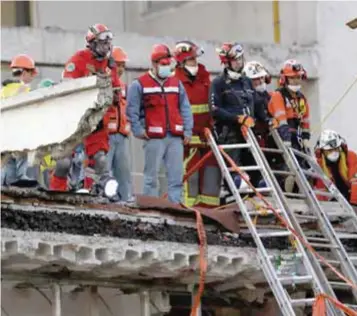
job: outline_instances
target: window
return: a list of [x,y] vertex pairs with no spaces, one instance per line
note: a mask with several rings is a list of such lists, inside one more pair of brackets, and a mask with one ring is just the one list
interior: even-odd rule
[[31,24],[30,5],[30,1],[1,1],[1,27],[11,27],[30,26]]

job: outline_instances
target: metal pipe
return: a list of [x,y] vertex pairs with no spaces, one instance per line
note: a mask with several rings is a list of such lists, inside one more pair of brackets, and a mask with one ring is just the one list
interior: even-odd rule
[[280,44],[281,40],[280,18],[280,11],[279,4],[279,0],[274,0],[272,1],[273,13],[273,20],[274,38],[274,43],[276,44]]
[[52,286],[53,297],[52,310],[52,315],[55,316],[61,316],[61,290],[60,286],[56,283],[55,282]]

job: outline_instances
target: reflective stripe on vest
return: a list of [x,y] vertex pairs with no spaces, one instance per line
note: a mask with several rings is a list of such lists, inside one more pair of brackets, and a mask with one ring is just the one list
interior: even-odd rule
[[208,104],[193,104],[191,105],[192,113],[193,114],[198,114],[209,113],[209,108]]
[[162,85],[151,76],[150,73],[146,73],[138,79],[143,89],[142,91],[143,97],[142,95],[145,117],[145,122],[147,135],[152,138],[162,138],[166,136],[167,131],[176,136],[183,136],[183,121],[180,113],[179,100],[179,80],[174,77],[169,77]]

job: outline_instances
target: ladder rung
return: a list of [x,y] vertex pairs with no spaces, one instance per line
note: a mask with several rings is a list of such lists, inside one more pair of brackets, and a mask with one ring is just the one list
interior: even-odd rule
[[307,237],[308,242],[309,241],[324,242],[328,242],[328,239],[324,238],[314,237]]
[[[302,253],[288,253],[286,254],[279,254],[278,256],[279,256],[284,260],[295,258],[301,258],[303,257]],[[278,258],[277,257],[277,255],[272,254],[273,255],[268,255],[268,258],[271,260]]]
[[347,283],[343,282],[333,281],[329,281],[329,283],[332,287],[337,288],[351,288]]
[[355,304],[343,304],[353,310],[356,310],[357,312],[357,305]]
[[315,301],[315,298],[306,298],[302,299],[291,299],[290,301],[293,307],[304,306],[312,306]]
[[329,192],[318,190],[316,190],[312,191],[316,194],[314,195],[319,195],[329,197],[335,197],[335,194],[333,194]]
[[[265,193],[272,192],[272,188],[270,187],[266,187],[268,188],[255,188],[256,191],[261,193]],[[238,190],[240,194],[245,193],[253,193],[255,192],[251,189],[240,189]]]
[[293,276],[283,277],[279,277],[279,281],[283,284],[301,284],[311,282],[313,279],[314,278],[310,275],[306,275],[304,276]]
[[251,147],[251,144],[246,143],[243,143],[239,144],[233,144],[219,145],[220,148],[225,149],[234,149],[247,148]]
[[294,176],[294,173],[290,171],[276,170],[272,170],[272,171],[274,174],[283,175],[289,176],[290,175]]
[[330,244],[326,244],[314,243],[309,243],[310,245],[311,246],[315,248],[339,248],[339,246]]
[[306,198],[306,195],[299,193],[294,193],[284,192],[284,195],[287,197],[298,198],[302,198],[302,199]]
[[316,178],[323,178],[316,172],[314,172],[302,169],[303,173],[308,176]]
[[266,232],[258,233],[258,236],[262,238],[269,237],[284,237],[292,235],[293,234],[289,231],[276,231],[272,232]]
[[295,217],[299,219],[315,220],[317,220],[317,217],[315,216],[309,215],[299,214],[295,214]]
[[278,153],[282,154],[283,152],[282,150],[274,148],[262,148],[260,149],[264,152],[277,153]]
[[[337,260],[327,260],[325,261],[334,266],[339,266],[340,264],[341,263]],[[318,260],[320,263],[324,263],[324,260],[318,259]]]
[[[238,168],[243,171],[252,171],[261,170],[263,169],[259,166],[239,166]],[[234,168],[230,167],[227,169],[231,172],[237,171]]]
[[336,234],[339,239],[357,239],[357,234],[342,233],[338,233]]

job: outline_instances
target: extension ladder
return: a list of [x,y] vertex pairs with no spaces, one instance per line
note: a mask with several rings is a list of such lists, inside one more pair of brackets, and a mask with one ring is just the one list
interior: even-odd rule
[[[333,264],[338,266],[346,277],[355,284],[357,284],[357,270],[353,263],[357,258],[349,255],[342,243],[340,239],[357,238],[357,215],[353,208],[339,191],[333,183],[324,173],[314,158],[307,154],[286,146],[280,137],[277,131],[273,129],[272,135],[278,148],[275,152],[281,154],[288,169],[285,173],[286,176],[293,176],[299,189],[297,196],[303,199],[307,204],[311,213],[318,224],[319,228],[319,234],[323,238],[310,237],[306,236],[307,240],[312,242],[316,241],[320,243],[310,243],[313,247],[323,249],[329,249],[334,259],[329,261]],[[328,216],[324,211],[317,196],[326,196],[336,200],[339,208],[338,217],[344,219],[349,220],[349,224],[353,226],[354,234],[340,234],[336,232],[330,221]],[[322,180],[327,191],[315,190],[306,177]],[[306,162],[310,168],[306,171],[300,164],[297,157],[302,161]],[[353,307],[357,306],[357,291],[352,289],[352,294],[356,303]],[[340,282],[331,282],[331,286],[345,286],[345,284]],[[273,170],[273,173],[278,174],[284,173],[284,171]],[[273,149],[267,148],[262,148],[263,151],[270,151]]]
[[[269,167],[268,163],[256,140],[252,131],[249,128],[246,138],[246,143],[223,145],[218,145],[211,133],[207,131],[207,139],[212,151],[216,158],[224,178],[233,195],[248,228],[254,240],[257,247],[258,259],[264,274],[274,295],[282,313],[286,316],[295,316],[294,307],[312,305],[315,300],[314,296],[313,298],[296,299],[292,298],[284,287],[293,284],[310,284],[313,291],[316,295],[324,293],[336,299],[336,297],[317,259],[309,256],[302,242],[297,238],[295,238],[296,252],[296,256],[301,259],[305,271],[299,275],[293,275],[281,276],[272,262],[276,256],[269,255],[263,243],[262,239],[268,238],[281,237],[294,238],[295,236],[292,231],[303,233],[299,225],[282,194],[279,186]],[[260,212],[249,210],[242,196],[247,193],[255,193],[259,196],[263,193],[269,193],[272,204],[268,202],[267,207],[268,212],[273,213],[283,219],[288,226],[283,230],[269,231],[264,231],[257,228],[253,222],[252,217],[257,215]],[[243,189],[243,192],[237,188],[230,172],[233,170],[226,165],[225,160],[226,158],[234,170],[239,172],[244,180],[248,183],[250,182],[241,173],[255,170],[260,171],[267,186],[266,188],[259,188]],[[257,165],[252,166],[243,166],[237,167],[230,157],[224,150],[227,149],[250,149]],[[328,315],[344,315],[344,313],[331,304],[327,303]]]

